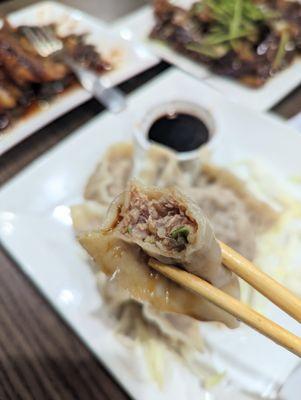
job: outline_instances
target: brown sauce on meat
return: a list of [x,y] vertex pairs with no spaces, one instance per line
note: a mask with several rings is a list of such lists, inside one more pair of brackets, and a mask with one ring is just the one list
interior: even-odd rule
[[195,150],[209,141],[209,130],[205,123],[199,118],[193,115],[185,113],[175,113],[173,114],[166,114],[155,121],[149,129],[148,136],[150,140],[169,147],[178,152],[185,152]]
[[[26,36],[25,26],[15,28],[5,21],[0,31],[0,134],[5,133],[7,128],[12,127],[17,122],[23,122],[25,118],[40,110],[58,96],[62,95],[78,86],[75,76],[62,61],[48,57],[41,57],[35,50]],[[97,73],[104,73],[114,67],[105,60],[94,46],[85,42],[85,35],[72,34],[60,38],[57,34],[55,25],[49,25],[48,29],[53,29],[53,34],[63,41],[65,50],[74,61]]]
[[34,100],[28,105],[20,106],[13,110],[3,111],[5,112],[0,112],[0,135],[8,133],[6,130],[8,127],[12,127],[18,123],[22,123],[35,114],[41,111],[45,107],[45,103],[50,105],[58,96],[61,97],[67,95],[77,89],[80,88],[80,84],[74,80],[69,86],[64,88],[59,92],[55,94],[49,94],[49,96],[44,96],[43,98]]

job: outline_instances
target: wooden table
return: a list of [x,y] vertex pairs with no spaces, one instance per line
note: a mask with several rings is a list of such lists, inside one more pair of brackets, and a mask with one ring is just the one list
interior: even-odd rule
[[[121,400],[129,398],[65,323],[61,319],[32,284],[19,269],[17,265],[4,250],[0,248],[0,400],[31,399],[44,400],[50,399],[69,400],[100,400],[104,399]],[[0,157],[0,185],[6,182],[43,153],[47,151],[103,110],[96,101],[92,100],[70,112],[36,133]],[[301,110],[301,87],[292,93],[272,110],[285,118],[290,117]],[[162,63],[121,85],[121,89],[128,94],[159,74],[168,67],[167,63]],[[20,0],[4,4],[1,10],[6,12],[33,1],[27,0]]]

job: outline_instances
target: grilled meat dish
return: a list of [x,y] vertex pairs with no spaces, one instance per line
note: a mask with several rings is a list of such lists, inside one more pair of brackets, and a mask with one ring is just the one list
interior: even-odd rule
[[[13,28],[6,20],[0,30],[0,132],[2,131],[15,120],[23,115],[34,106],[38,105],[41,100],[48,100],[76,83],[76,78],[66,65],[59,60],[55,60],[49,57],[45,58],[40,56],[23,34],[24,27]],[[94,46],[85,43],[85,35],[78,35],[72,34],[62,38],[66,50],[73,59],[85,67],[93,70],[98,73],[103,73],[111,69],[111,65],[106,61],[102,57],[96,50]],[[55,24],[50,27],[56,32]]]

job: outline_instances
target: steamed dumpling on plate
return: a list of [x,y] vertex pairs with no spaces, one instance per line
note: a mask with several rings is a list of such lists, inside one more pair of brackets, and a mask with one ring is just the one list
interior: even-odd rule
[[207,163],[203,163],[191,187],[185,188],[185,192],[201,207],[204,213],[209,220],[214,230],[216,237],[231,247],[250,260],[253,260],[256,254],[256,244],[257,234],[264,232],[269,228],[277,221],[279,214],[270,205],[254,196],[247,188],[243,181],[226,169]]
[[86,186],[84,194],[85,199],[89,200],[93,200],[101,204],[108,206],[114,199],[118,195],[124,190],[132,172],[133,164],[133,157],[134,147],[132,143],[125,142],[121,142],[113,145],[109,148],[91,176]]
[[162,146],[155,144],[157,145],[151,145],[147,151],[141,155],[142,160],[137,159],[138,163],[142,164],[140,170],[137,171],[137,178],[146,185],[152,185],[162,187],[173,185],[183,185],[187,183],[187,179],[182,172],[179,166],[176,156],[174,152]]
[[70,208],[72,221],[74,230],[78,234],[100,228],[105,218],[107,211],[107,207],[101,204],[91,200],[92,201],[87,201],[81,204],[72,205]]

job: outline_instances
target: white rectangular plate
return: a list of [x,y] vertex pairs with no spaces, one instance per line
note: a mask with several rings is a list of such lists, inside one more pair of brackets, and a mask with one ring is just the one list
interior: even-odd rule
[[[202,80],[208,85],[216,89],[227,97],[244,105],[259,111],[267,110],[277,103],[301,83],[301,60],[298,59],[286,69],[280,72],[266,82],[265,86],[258,88],[249,88],[234,80],[211,73],[205,66],[190,59],[173,50],[167,46],[149,39],[148,36],[152,29],[155,23],[152,8],[147,6],[117,21],[114,29],[124,37],[133,37],[138,38],[145,44],[159,57]],[[192,1],[188,0],[189,4]]]
[[[63,5],[55,2],[45,1],[33,5],[15,12],[8,16],[9,21],[15,26],[24,24],[35,25],[41,25],[51,23],[58,23],[61,34],[76,33],[88,33],[87,41],[95,45],[100,52],[107,59],[112,61],[114,66],[113,70],[103,75],[112,85],[116,85],[122,82],[156,64],[158,61],[147,49],[134,40],[128,40],[122,39],[118,33],[111,32],[107,24],[78,10]],[[81,88],[77,88],[62,95],[50,102],[48,106],[40,110],[25,118],[15,122],[13,126],[0,135],[0,154],[7,150],[34,132],[68,111],[89,99],[91,95]]]
[[[301,136],[292,129],[269,116],[263,115],[229,102],[209,87],[182,72],[172,69],[129,97],[129,108],[118,116],[107,113],[97,118],[35,162],[0,190],[0,240],[24,271],[34,282],[77,333],[135,399],[152,400],[200,400],[204,394],[196,377],[177,361],[168,359],[170,376],[163,389],[159,389],[148,375],[141,352],[125,346],[117,339],[106,319],[101,318],[101,299],[96,286],[96,281],[84,253],[76,241],[72,230],[68,206],[81,201],[83,188],[87,179],[101,156],[110,144],[131,138],[133,127],[149,109],[161,102],[180,99],[194,102],[207,109],[216,121],[216,132],[210,146],[213,153],[214,161],[222,165],[229,165],[241,160],[257,159],[262,160],[275,172],[280,179],[299,174],[301,170],[299,151],[301,147]],[[216,350],[216,362],[225,366],[230,378],[247,391],[270,394],[284,382],[298,363],[297,358],[260,335],[243,326],[236,330],[218,329],[211,324],[202,323],[203,336]],[[278,322],[300,335],[300,325],[272,306],[267,312]],[[232,386],[226,386],[213,399],[221,400],[240,400],[248,398]]]

